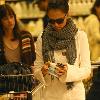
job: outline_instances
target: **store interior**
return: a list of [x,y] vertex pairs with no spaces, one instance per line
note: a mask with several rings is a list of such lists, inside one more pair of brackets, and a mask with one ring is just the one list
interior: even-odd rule
[[[19,21],[20,27],[23,29],[27,29],[30,33],[31,31],[32,36],[34,37],[38,37],[38,36],[43,30],[43,23],[42,19],[44,15],[45,17],[45,11],[41,11],[36,3],[39,0],[0,0],[0,4],[5,3],[5,2],[9,4],[10,4],[11,8],[12,7],[16,14]],[[84,25],[84,18],[90,14],[90,10],[95,0],[69,0],[69,4],[70,8],[69,15],[72,17],[79,28],[83,29],[85,28]]]
[[[21,29],[24,30],[26,30],[30,32],[34,38],[35,39],[42,33],[44,28],[43,25],[43,17],[45,16],[46,12],[41,10],[40,9],[38,6],[37,1],[39,0],[0,0],[0,5],[6,3],[7,3],[12,7],[15,12],[17,16],[18,21]],[[92,7],[95,1],[96,0],[69,0],[69,8],[70,6],[69,12],[69,16],[71,16],[79,29],[81,29],[85,31],[85,26],[84,21],[86,17],[90,15],[91,11],[90,10]],[[98,63],[98,61],[96,62],[92,62],[92,69],[96,70],[100,64],[100,60]],[[88,82],[88,84],[86,80],[85,79],[86,83],[86,87],[88,91],[89,87],[88,87],[90,84],[91,78]],[[39,98],[38,95],[37,93],[37,98]],[[93,72],[92,74],[94,74]]]

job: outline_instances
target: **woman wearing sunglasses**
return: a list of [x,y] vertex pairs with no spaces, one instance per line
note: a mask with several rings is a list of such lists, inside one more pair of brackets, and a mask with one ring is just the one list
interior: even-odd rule
[[49,22],[42,35],[43,36],[39,36],[37,41],[36,44],[36,49],[35,74],[38,78],[42,79],[42,80],[45,84],[44,93],[43,91],[44,96],[44,100],[85,100],[85,90],[82,80],[86,79],[90,74],[91,70],[90,57],[89,47],[87,37],[85,33],[77,28],[72,19],[68,17],[69,6],[67,1],[62,0],[54,0],[51,2],[49,2],[47,10],[48,20]]

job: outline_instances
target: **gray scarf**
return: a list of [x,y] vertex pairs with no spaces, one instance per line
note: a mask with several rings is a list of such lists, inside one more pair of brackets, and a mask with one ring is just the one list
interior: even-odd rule
[[75,24],[73,22],[71,18],[70,17],[67,21],[67,24],[66,25],[62,30],[58,31],[54,30],[54,29],[49,23],[48,25],[44,31],[42,35],[42,45],[43,49],[42,50],[44,62],[50,61],[54,62],[53,55],[54,52],[52,51],[57,50],[61,50],[66,49],[66,57],[69,64],[74,64],[75,62],[76,57],[77,55],[76,51],[75,38],[76,33],[78,29],[77,29]]

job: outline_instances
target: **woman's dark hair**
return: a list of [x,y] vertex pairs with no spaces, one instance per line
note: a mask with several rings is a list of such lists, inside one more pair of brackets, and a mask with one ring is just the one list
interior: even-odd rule
[[20,33],[17,21],[16,16],[16,15],[11,7],[7,4],[2,4],[4,5],[0,5],[0,37],[3,37],[5,34],[3,30],[2,21],[1,23],[2,18],[7,16],[8,15],[13,15],[15,20],[15,24],[13,32],[14,32],[14,39],[20,38],[19,37],[19,33]]
[[49,0],[47,11],[47,12],[52,9],[59,9],[63,11],[64,13],[68,13],[69,9],[68,0]]
[[99,7],[100,7],[100,0],[96,0],[91,10],[91,13],[96,15],[96,9],[94,8]]

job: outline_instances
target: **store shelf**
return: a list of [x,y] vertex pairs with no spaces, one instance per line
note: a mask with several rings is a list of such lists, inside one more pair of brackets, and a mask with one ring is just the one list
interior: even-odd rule
[[[70,14],[70,15],[75,17],[76,16],[80,16],[78,17],[82,16],[83,17],[90,14],[91,13],[91,9],[93,5],[95,0],[69,0]],[[77,10],[77,8],[78,8],[78,9]]]
[[22,2],[23,1],[30,2],[37,1],[35,0],[4,0],[7,2]]
[[37,1],[35,0],[6,0],[4,1],[11,2],[17,2],[28,1],[28,2],[31,1]]
[[[36,21],[39,19],[43,18],[45,14],[45,12],[39,10],[38,6],[32,2],[31,4],[29,1],[37,1],[35,0],[7,0],[7,1],[11,6],[15,12],[18,18],[21,19],[21,20],[26,22],[31,20]],[[22,1],[24,2],[19,2]]]
[[84,19],[88,16],[90,15],[88,14],[84,15],[73,15],[70,17],[77,19],[81,17]]
[[18,18],[24,23],[28,23],[30,21],[39,21],[37,20],[43,18],[41,17],[27,17],[25,18]]
[[27,0],[7,0],[4,2],[20,2],[25,1]]

